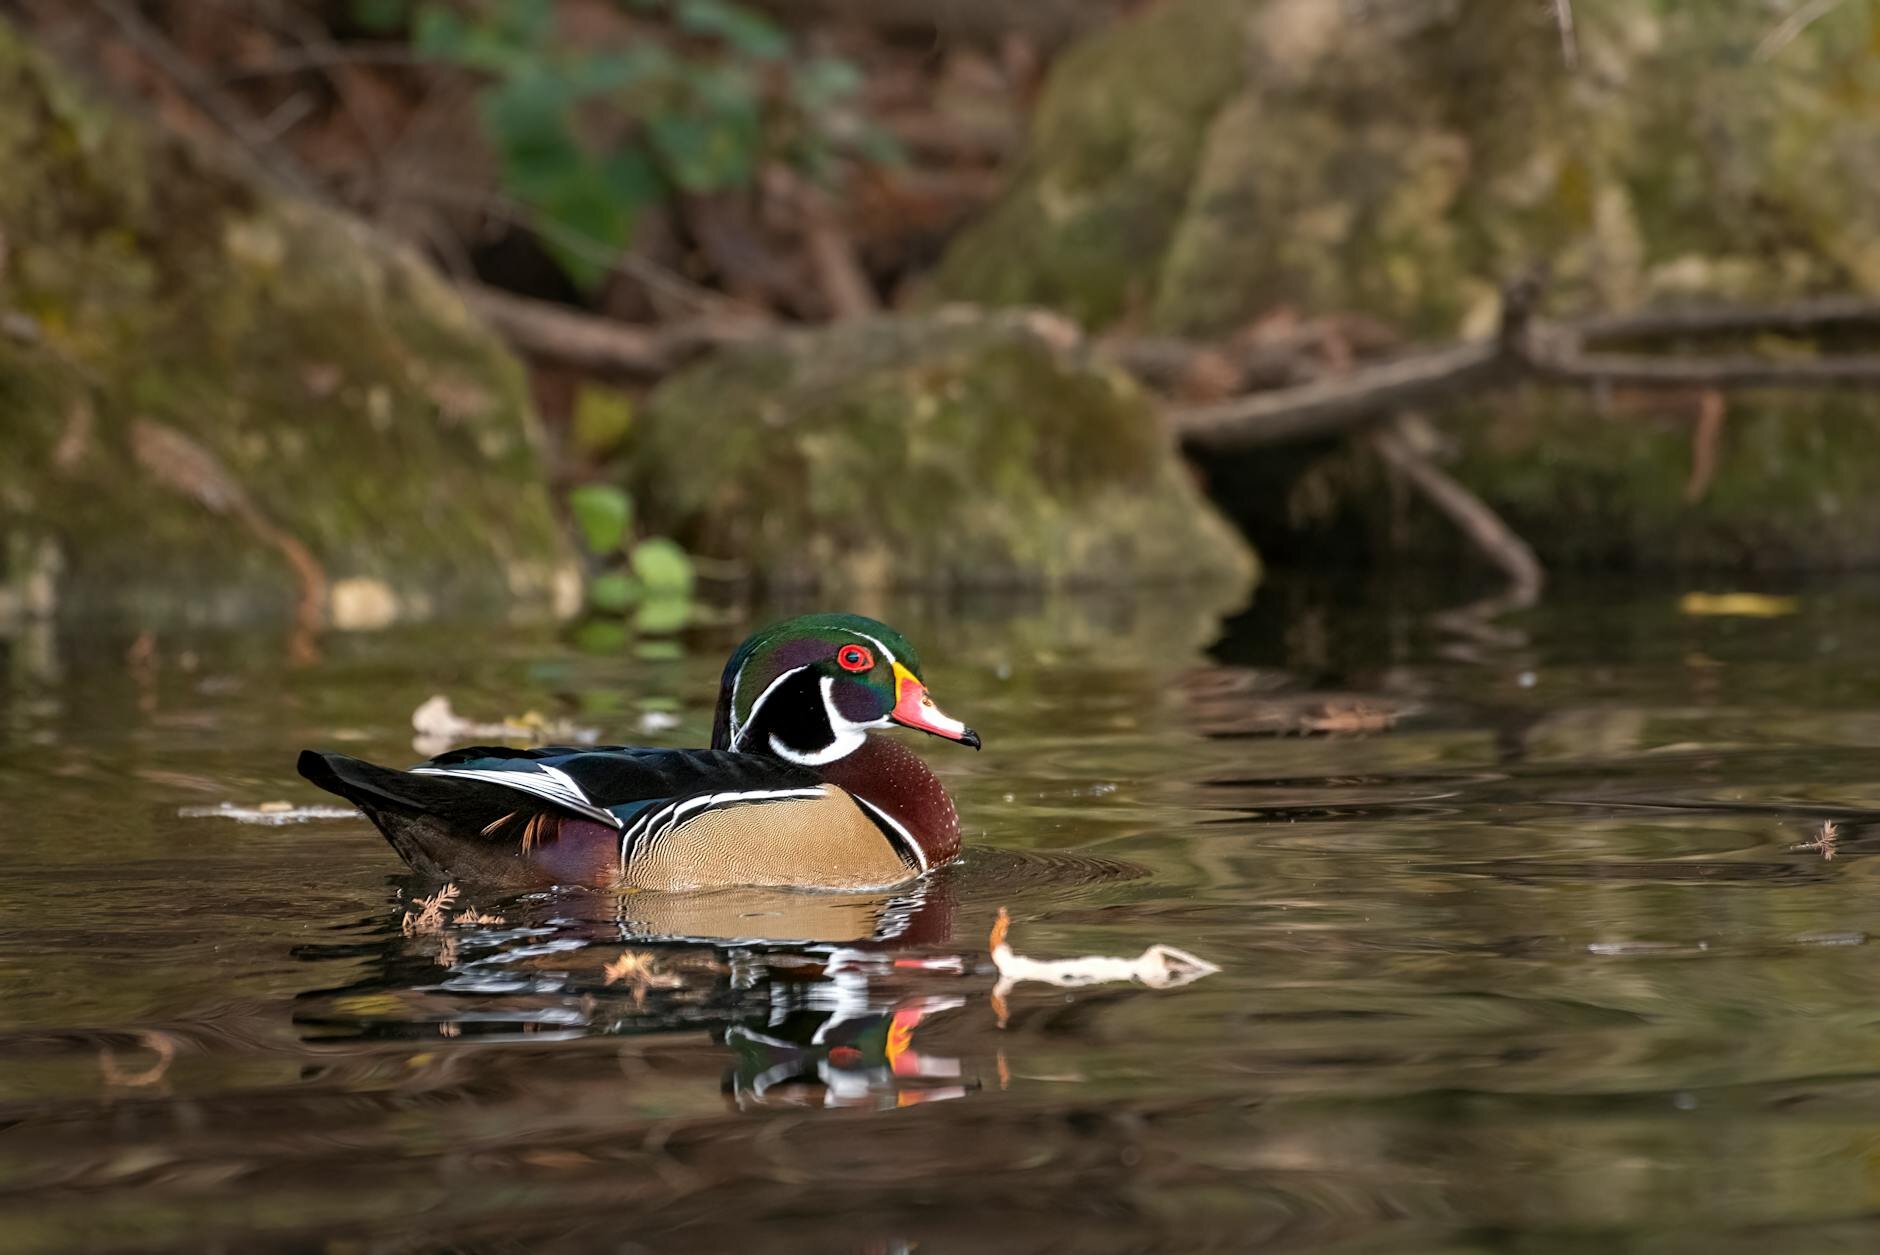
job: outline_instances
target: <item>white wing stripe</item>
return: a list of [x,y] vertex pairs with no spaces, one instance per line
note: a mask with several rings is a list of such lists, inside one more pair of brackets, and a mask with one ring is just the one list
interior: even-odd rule
[[546,799],[618,828],[622,826],[620,820],[609,812],[593,805],[579,785],[562,770],[536,763],[531,770],[494,769],[451,767],[415,767],[411,773],[478,780],[513,789]]

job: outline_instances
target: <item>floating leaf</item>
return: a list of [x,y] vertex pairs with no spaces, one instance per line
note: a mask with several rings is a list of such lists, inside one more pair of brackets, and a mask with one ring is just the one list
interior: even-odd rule
[[568,499],[569,507],[590,553],[604,555],[615,552],[626,538],[632,517],[632,500],[624,490],[609,484],[587,484],[570,491]]
[[1716,594],[1693,592],[1685,594],[1679,601],[1680,613],[1694,616],[1779,617],[1796,613],[1799,609],[1799,600],[1792,597],[1741,592]]
[[679,545],[669,539],[655,538],[640,542],[631,550],[630,563],[635,574],[650,593],[671,595],[682,598],[689,596],[694,585],[695,575],[692,560]]

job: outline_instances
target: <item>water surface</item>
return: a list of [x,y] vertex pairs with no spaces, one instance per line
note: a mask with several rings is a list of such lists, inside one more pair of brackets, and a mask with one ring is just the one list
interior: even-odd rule
[[[1733,607],[1774,614],[1682,614],[1678,587],[1570,587],[1492,633],[1439,630],[1414,596],[1276,586],[1230,622],[1171,604],[877,608],[919,643],[937,699],[984,734],[985,753],[921,744],[957,797],[970,840],[964,863],[901,895],[537,896],[498,900],[464,885],[441,930],[400,927],[434,885],[406,874],[363,819],[244,823],[214,809],[331,803],[291,774],[294,751],[312,744],[397,763],[415,759],[409,714],[435,692],[479,719],[539,713],[623,742],[702,744],[721,659],[745,624],[696,629],[673,646],[586,653],[553,627],[474,623],[329,637],[309,662],[272,631],[21,630],[0,639],[0,776],[8,860],[0,892],[0,1244],[9,1249],[1032,1251],[1502,1251],[1868,1249],[1880,1234],[1880,898],[1868,867],[1880,815],[1880,588],[1844,587]],[[1181,946],[1222,969],[1180,987],[997,985],[987,934],[1003,907],[1015,951],[1040,960]]]

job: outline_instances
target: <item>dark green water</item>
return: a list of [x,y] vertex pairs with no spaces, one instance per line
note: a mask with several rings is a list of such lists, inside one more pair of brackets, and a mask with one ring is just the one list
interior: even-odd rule
[[[482,719],[534,709],[630,742],[702,743],[718,666],[743,624],[692,633],[677,657],[582,654],[549,628],[468,624],[329,638],[305,666],[272,634],[22,631],[0,639],[0,824],[0,1248],[897,1252],[1863,1250],[1880,1241],[1880,893],[1876,877],[1880,805],[1880,588],[1806,590],[1778,617],[1688,615],[1670,586],[1566,589],[1492,640],[1457,637],[1390,596],[1275,588],[1227,625],[1169,604],[956,609],[876,607],[919,643],[937,699],[984,733],[984,754],[924,743],[966,817],[969,858],[910,898],[619,902],[595,896],[459,899],[504,920],[407,937],[399,926],[418,883],[357,818],[265,825],[186,813],[223,804],[326,803],[290,770],[305,744],[408,762],[411,710],[435,692]],[[987,930],[1005,906],[1017,952],[1041,960],[1179,945],[1222,969],[1182,987],[1015,985],[998,1005]],[[772,938],[733,946],[644,942],[646,930]],[[607,979],[623,954],[649,955],[662,980]],[[1798,845],[1839,815],[1833,859]],[[1275,734],[1328,716],[1338,735]]]

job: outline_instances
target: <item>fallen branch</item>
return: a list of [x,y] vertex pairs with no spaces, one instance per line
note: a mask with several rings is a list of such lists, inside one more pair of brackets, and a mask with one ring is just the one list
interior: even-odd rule
[[302,195],[316,195],[315,187],[307,175],[260,130],[255,120],[197,68],[195,64],[125,0],[96,0],[96,5],[134,50],[168,78],[191,104],[231,137],[244,162]]
[[1591,354],[1570,350],[1531,354],[1521,363],[1530,374],[1547,381],[1585,386],[1656,388],[1807,388],[1868,386],[1880,384],[1880,355],[1851,355],[1788,359],[1763,358],[1750,355],[1708,358],[1609,353]]
[[1177,407],[1168,412],[1169,423],[1185,445],[1219,452],[1340,435],[1367,428],[1406,408],[1425,406],[1465,391],[1522,378],[1581,387],[1692,390],[1734,388],[1836,388],[1880,385],[1880,353],[1781,358],[1741,355],[1710,357],[1584,352],[1584,339],[1721,333],[1880,322],[1880,303],[1851,298],[1808,302],[1792,307],[1681,312],[1528,327],[1521,312],[1513,310],[1499,338],[1409,354],[1340,376],[1209,405]]
[[1570,70],[1578,69],[1578,51],[1571,0],[1553,0],[1553,7],[1560,39],[1563,64]]
[[1543,568],[1530,547],[1486,503],[1436,465],[1412,444],[1405,420],[1401,419],[1378,430],[1372,436],[1373,445],[1387,464],[1457,527],[1473,546],[1509,577],[1508,595],[1524,605],[1536,600],[1544,582]]
[[665,375],[711,349],[779,334],[778,324],[754,317],[704,317],[654,326],[631,325],[478,285],[465,284],[459,289],[464,301],[512,345],[529,356],[597,374],[654,377]]
[[136,464],[158,484],[192,499],[213,515],[234,518],[265,546],[276,550],[294,573],[299,589],[294,633],[290,641],[290,654],[297,663],[313,662],[317,657],[316,639],[325,625],[329,583],[324,567],[304,543],[276,523],[256,504],[246,489],[208,449],[179,430],[140,416],[133,420],[130,431],[131,447]]
[[1581,342],[1760,333],[1806,333],[1832,327],[1863,326],[1880,327],[1880,300],[1862,296],[1834,296],[1800,300],[1778,305],[1691,306],[1585,318],[1571,324]]
[[1185,444],[1196,448],[1223,451],[1337,435],[1371,423],[1394,410],[1426,404],[1463,390],[1488,384],[1507,373],[1513,363],[1499,342],[1482,342],[1417,354],[1354,370],[1348,375],[1243,397],[1213,405],[1187,407],[1171,411],[1170,422]]
[[1725,399],[1720,390],[1708,389],[1700,394],[1697,419],[1692,438],[1692,463],[1684,494],[1685,504],[1695,504],[1702,500],[1714,478],[1718,460],[1717,449],[1727,411]]
[[1811,25],[1839,8],[1843,0],[1809,0],[1793,12],[1760,42],[1754,54],[1757,60],[1770,60]]

